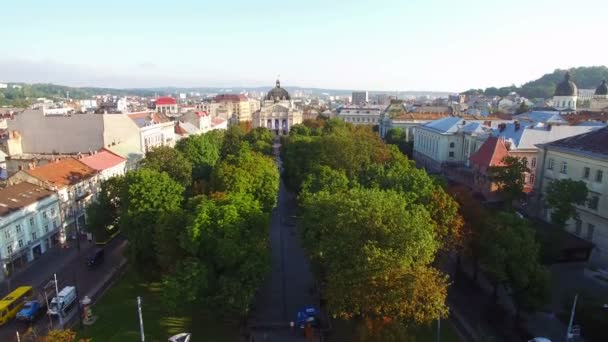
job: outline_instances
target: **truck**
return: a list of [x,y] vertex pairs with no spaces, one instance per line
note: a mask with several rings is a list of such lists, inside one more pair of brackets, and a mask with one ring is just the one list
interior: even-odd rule
[[76,290],[74,286],[66,286],[52,299],[49,305],[48,313],[52,315],[63,315],[70,310],[71,306],[75,303],[76,299]]
[[45,312],[46,305],[42,299],[36,300],[26,301],[23,306],[21,310],[17,313],[16,318],[21,321],[32,322],[42,314]]

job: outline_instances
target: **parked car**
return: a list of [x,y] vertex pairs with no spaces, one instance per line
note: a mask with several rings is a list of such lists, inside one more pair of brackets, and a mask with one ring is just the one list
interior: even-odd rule
[[70,310],[71,306],[75,303],[76,299],[76,290],[74,286],[66,286],[61,290],[57,296],[52,299],[49,305],[48,313],[52,315],[63,315]]
[[550,342],[552,341],[548,339],[543,337],[536,337],[532,339],[527,342]]
[[87,260],[87,266],[91,268],[92,268],[101,264],[104,262],[104,250],[100,248],[98,248],[91,254]]

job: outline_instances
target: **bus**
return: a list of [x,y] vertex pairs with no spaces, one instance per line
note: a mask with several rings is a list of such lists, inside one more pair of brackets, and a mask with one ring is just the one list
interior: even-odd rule
[[28,286],[23,286],[17,288],[6,296],[0,300],[0,325],[2,325],[12,318],[14,318],[21,309],[25,302],[33,297],[34,292],[32,287]]

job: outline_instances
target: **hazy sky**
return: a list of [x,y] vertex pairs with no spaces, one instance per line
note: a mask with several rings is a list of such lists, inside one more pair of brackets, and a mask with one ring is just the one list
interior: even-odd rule
[[607,20],[608,0],[512,0],[508,1],[466,0],[232,0],[166,1],[102,0],[15,0],[2,2],[2,37],[0,41],[0,81],[52,82],[61,84],[121,87],[273,85],[276,75],[280,74],[283,85],[376,90],[434,90],[457,91],[480,87],[519,84],[560,68],[608,64]]

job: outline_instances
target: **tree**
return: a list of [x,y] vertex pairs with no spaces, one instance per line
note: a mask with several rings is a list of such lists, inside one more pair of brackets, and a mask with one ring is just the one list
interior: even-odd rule
[[507,206],[511,207],[513,202],[513,201],[521,199],[524,195],[525,173],[531,172],[527,165],[527,159],[511,156],[507,156],[502,161],[505,166],[494,166],[490,167],[490,173],[493,180],[498,186],[499,190],[503,195]]
[[223,140],[223,132],[218,130],[212,130],[214,131],[199,135],[193,135],[178,141],[175,148],[182,153],[184,157],[190,161],[193,167],[192,172],[192,177],[193,181],[208,180],[213,168],[219,159],[220,157],[220,151]]
[[75,331],[67,329],[64,330],[54,329],[48,332],[47,336],[41,337],[39,341],[43,342],[88,342],[92,340],[86,339],[78,339]]
[[120,195],[121,205],[120,227],[129,241],[129,252],[133,260],[138,263],[154,260],[155,254],[153,242],[154,228],[162,214],[166,212],[173,212],[179,208],[183,199],[184,188],[172,179],[167,174],[147,169],[141,169],[128,173],[125,178],[125,184]]
[[225,158],[230,155],[238,155],[242,148],[242,143],[244,138],[244,134],[243,129],[239,126],[234,125],[229,127],[224,136],[224,140],[220,152],[221,158]]
[[237,155],[229,155],[216,166],[211,177],[211,189],[215,192],[240,193],[246,193],[252,195],[255,199],[259,201],[265,212],[269,212],[276,204],[279,185],[279,174],[274,162],[271,158],[267,157],[255,152],[245,150]]
[[192,172],[193,166],[191,161],[185,157],[179,150],[166,146],[160,146],[154,148],[147,152],[145,158],[139,162],[140,167],[145,168],[159,172],[165,172],[178,183],[185,187],[189,187],[192,182]]
[[428,266],[433,260],[439,244],[435,239],[434,223],[423,206],[412,203],[411,199],[397,192],[374,189],[353,189],[347,192],[330,193],[323,191],[304,197],[302,220],[304,245],[320,276],[325,285],[329,310],[341,318],[368,317],[375,319],[389,318],[420,323],[431,321],[447,313],[444,302],[448,283],[442,274]]
[[584,181],[575,181],[571,179],[561,179],[559,180],[552,180],[548,185],[546,192],[546,204],[553,209],[551,213],[551,221],[558,226],[562,228],[565,228],[567,221],[573,218],[577,218],[578,214],[575,205],[584,205],[586,202],[588,194],[588,190]]
[[86,209],[87,222],[86,223],[86,230],[94,235],[98,241],[106,241],[117,228],[120,215],[120,206],[121,208],[120,194],[124,185],[124,177],[113,177],[101,182],[100,189],[96,200],[89,205]]
[[413,152],[413,142],[406,141],[406,133],[400,128],[392,128],[388,130],[384,138],[384,139],[387,144],[396,145],[402,153],[406,155],[411,156]]
[[522,102],[516,111],[516,114],[520,114],[525,113],[529,111],[529,108],[525,101],[522,101]]
[[505,283],[509,285],[518,308],[537,309],[548,300],[548,291],[549,277],[548,270],[540,264],[539,259],[540,246],[535,240],[534,232],[529,226],[527,220],[521,219],[512,213],[501,212],[490,220],[490,228],[484,231],[484,245],[481,261],[485,271],[494,284],[495,294],[499,285]]
[[319,168],[309,174],[302,184],[302,188],[301,195],[305,195],[322,191],[328,191],[332,193],[343,191],[347,191],[350,187],[350,183],[344,172],[335,170],[327,166],[320,166]]
[[248,133],[244,135],[244,140],[248,142],[251,146],[254,151],[267,155],[272,155],[273,153],[272,147],[273,143],[273,137],[270,131],[264,127],[257,127]]

